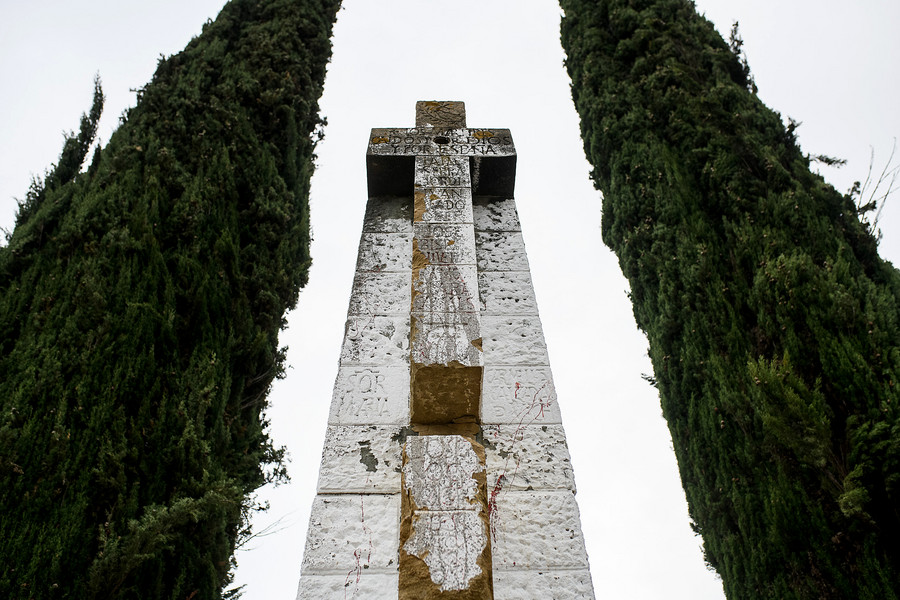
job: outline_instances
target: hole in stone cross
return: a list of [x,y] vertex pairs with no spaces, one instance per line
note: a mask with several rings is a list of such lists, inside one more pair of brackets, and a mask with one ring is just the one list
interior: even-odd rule
[[442,136],[438,136],[434,137],[434,139],[435,144],[445,145],[450,143],[450,139],[448,137]]

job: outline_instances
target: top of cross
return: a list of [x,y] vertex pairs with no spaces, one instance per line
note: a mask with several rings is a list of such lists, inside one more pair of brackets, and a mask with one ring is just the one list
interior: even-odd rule
[[416,128],[372,128],[367,151],[367,163],[369,196],[411,194],[413,186],[413,158],[424,156],[450,156],[469,157],[473,173],[472,182],[473,194],[480,195],[512,197],[515,179],[516,151],[509,129],[467,128],[464,103],[459,101],[418,101],[416,105]]
[[418,101],[416,104],[416,117],[415,121],[416,127],[465,128],[466,122],[465,103],[460,101]]

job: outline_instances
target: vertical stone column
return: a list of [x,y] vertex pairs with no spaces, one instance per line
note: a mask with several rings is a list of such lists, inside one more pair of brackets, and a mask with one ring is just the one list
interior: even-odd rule
[[365,217],[337,377],[335,383],[316,496],[313,505],[301,573],[298,599],[397,600],[401,452],[409,417],[409,314],[412,252],[412,197],[387,196],[370,198]]
[[535,598],[574,599],[594,599],[594,595],[575,496],[575,484],[555,390],[515,204],[512,198],[482,196],[475,199],[474,208],[476,247],[485,367],[482,406],[482,422],[492,543],[494,597],[498,600],[531,600]]
[[400,600],[453,599],[492,600],[484,448],[478,443],[483,363],[472,206],[471,158],[454,151],[453,141],[468,136],[462,103],[421,103],[417,104],[417,131],[433,141],[433,151],[418,152],[414,160],[414,222],[412,282],[410,415],[411,427],[423,436],[408,438],[404,450],[400,536]]

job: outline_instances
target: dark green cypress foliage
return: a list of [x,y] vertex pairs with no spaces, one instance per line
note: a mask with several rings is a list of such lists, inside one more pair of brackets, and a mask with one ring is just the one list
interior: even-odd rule
[[900,325],[898,271],[877,256],[875,237],[860,220],[854,203],[810,172],[808,159],[798,148],[793,129],[759,101],[747,67],[688,0],[563,0],[562,39],[587,156],[594,167],[592,177],[604,196],[602,232],[630,283],[635,319],[647,336],[663,410],[671,432],[692,519],[703,538],[707,561],[718,571],[730,599],[897,598],[900,590]]
[[164,60],[106,147],[96,154],[87,172],[79,173],[96,130],[102,99],[98,82],[95,101],[78,134],[67,137],[59,162],[42,182],[36,182],[21,206],[9,245],[0,251],[0,598],[216,598],[228,582],[234,548],[252,504],[251,493],[266,481],[283,477],[282,452],[270,445],[263,413],[270,384],[282,371],[283,354],[276,337],[307,278],[310,263],[308,197],[318,110],[338,0],[232,0],[181,53]]

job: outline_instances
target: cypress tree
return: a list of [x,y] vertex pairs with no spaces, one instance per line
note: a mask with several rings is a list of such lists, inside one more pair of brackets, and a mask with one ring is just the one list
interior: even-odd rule
[[702,535],[706,561],[719,572],[729,599],[897,598],[900,591],[900,319],[898,271],[878,256],[876,238],[851,197],[837,192],[809,169],[809,158],[798,148],[794,128],[760,102],[736,38],[728,45],[689,0],[563,0],[562,41],[592,178],[603,194],[602,234],[629,282],[636,323],[647,335],[654,377],[673,442],[694,528]]
[[0,553],[0,596],[7,598],[217,598],[229,581],[235,546],[246,529],[254,491],[265,482],[285,477],[282,453],[267,437],[264,411],[271,381],[282,373],[283,353],[276,340],[287,309],[294,306],[310,266],[308,196],[314,146],[322,126],[317,107],[331,50],[330,35],[340,0],[232,0],[181,53],[164,59],[108,143],[81,172],[99,120],[103,94],[97,81],[94,101],[77,134],[68,135],[59,160],[42,181],[35,181],[21,205],[8,246],[0,249]]

